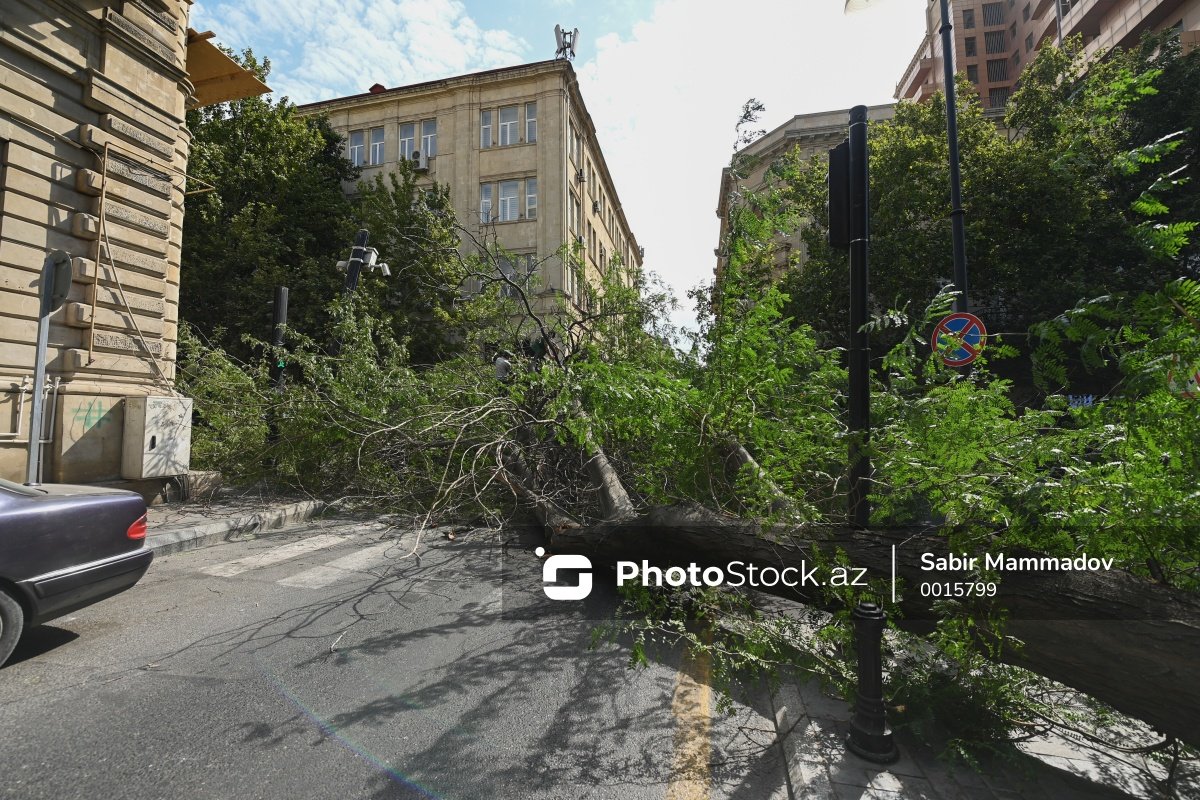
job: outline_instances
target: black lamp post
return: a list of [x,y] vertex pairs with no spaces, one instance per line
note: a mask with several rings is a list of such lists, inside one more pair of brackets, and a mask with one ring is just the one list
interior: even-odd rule
[[[953,29],[949,7],[949,0],[940,0],[942,50],[945,88],[951,195],[952,249],[953,259],[954,285],[959,293],[953,309],[958,312],[969,312],[967,266],[966,262],[964,212],[962,206],[954,58]],[[845,0],[844,12],[849,13],[866,9],[872,5],[873,0]]]

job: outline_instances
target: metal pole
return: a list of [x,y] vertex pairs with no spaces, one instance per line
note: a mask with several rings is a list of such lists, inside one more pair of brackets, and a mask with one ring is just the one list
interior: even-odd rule
[[50,315],[63,304],[70,287],[71,276],[70,272],[71,262],[70,256],[61,250],[55,250],[48,255],[44,261],[40,284],[40,310],[35,353],[34,377],[26,476],[26,485],[38,485],[40,480],[41,446],[44,410],[43,389],[45,382]]
[[882,655],[881,647],[886,615],[878,605],[865,601],[859,603],[852,613],[855,629],[858,666],[858,692],[846,745],[851,752],[873,763],[888,764],[898,760],[899,752],[886,717],[886,708],[883,701]]
[[869,282],[869,210],[867,130],[867,107],[859,105],[850,110],[849,139],[850,270],[850,344],[848,356],[849,376],[849,425],[851,432],[862,435],[851,437],[848,507],[851,524],[864,529],[869,524],[870,508],[868,493],[872,467],[867,451],[870,437],[870,350],[868,333],[862,329],[867,322]]
[[[362,266],[365,259],[367,243],[369,239],[369,231],[361,228],[356,235],[349,259],[346,263],[346,274],[344,285],[343,295],[346,299],[352,296],[357,287]],[[336,357],[340,355],[342,344],[340,338],[332,343],[330,355]]]
[[344,287],[344,292],[347,296],[353,293],[357,287],[369,237],[369,231],[361,228],[356,235],[352,251],[348,262]]
[[[281,348],[284,343],[284,328],[287,322],[288,310],[288,287],[280,286],[275,289],[273,308],[273,345],[277,348]],[[277,391],[282,391],[284,387],[284,368],[285,364],[281,356],[277,354],[277,359],[273,364],[272,370],[274,374],[273,381]]]
[[962,207],[960,169],[953,39],[952,35],[953,27],[949,11],[949,0],[940,0],[942,22],[941,31],[944,72],[952,211],[951,209],[954,285],[959,293],[953,308],[957,312],[969,312],[968,281],[965,247],[964,211]]

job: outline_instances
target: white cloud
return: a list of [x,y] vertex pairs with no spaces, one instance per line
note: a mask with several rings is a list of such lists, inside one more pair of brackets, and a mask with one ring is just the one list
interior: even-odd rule
[[[744,102],[754,96],[768,108],[758,126],[769,131],[798,114],[887,102],[924,33],[924,1],[898,0],[877,4],[868,12],[843,16],[841,0],[743,0],[735,5],[664,0],[657,5],[652,18],[636,25],[630,38],[607,35],[595,41],[595,54],[578,64],[581,91],[598,130],[601,145],[631,226],[646,252],[646,267],[667,279],[682,300],[688,288],[711,278],[720,226],[716,217],[720,174],[732,154],[734,126]],[[678,322],[692,323],[691,308],[675,316]]]
[[269,82],[276,93],[301,104],[364,91],[377,82],[390,87],[523,62],[529,45],[508,31],[480,29],[459,0],[307,0],[301,3],[281,3],[277,0],[218,0],[192,6],[192,26],[201,29],[211,24],[219,41],[237,50],[253,44],[258,54],[272,58],[273,68]]

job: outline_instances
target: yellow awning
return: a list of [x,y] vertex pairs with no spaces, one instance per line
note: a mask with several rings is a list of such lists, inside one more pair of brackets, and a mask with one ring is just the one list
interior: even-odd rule
[[209,41],[215,35],[211,31],[199,33],[189,28],[187,43],[187,68],[190,80],[196,89],[189,106],[193,108],[259,95],[272,91],[269,87],[258,79],[253,73],[241,66]]

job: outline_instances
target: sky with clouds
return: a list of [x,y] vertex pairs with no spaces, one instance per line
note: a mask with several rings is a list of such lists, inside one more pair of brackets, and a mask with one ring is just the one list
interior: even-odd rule
[[736,3],[689,0],[225,0],[199,0],[192,7],[191,28],[215,31],[217,41],[236,50],[250,48],[273,63],[269,82],[276,92],[299,104],[362,92],[375,83],[394,86],[554,57],[554,24],[580,29],[575,65],[581,89],[631,227],[646,252],[645,266],[672,285],[683,306],[675,318],[680,324],[695,324],[685,291],[712,278],[719,228],[716,216],[720,174],[732,154],[734,126],[744,103],[754,97],[767,107],[756,127],[771,130],[799,114],[887,102],[923,36],[925,0],[871,0],[866,11],[844,15],[843,0],[742,0]]

